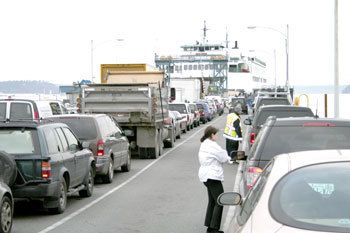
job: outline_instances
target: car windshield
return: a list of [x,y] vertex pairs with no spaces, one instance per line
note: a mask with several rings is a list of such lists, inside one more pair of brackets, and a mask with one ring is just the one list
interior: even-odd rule
[[51,120],[64,123],[68,125],[80,140],[92,140],[96,138],[97,136],[97,130],[93,119],[91,118],[81,118],[65,117],[62,117],[58,118],[51,118]]
[[270,198],[269,205],[271,214],[277,221],[289,226],[316,231],[339,232],[350,232],[350,198],[350,186],[343,181],[350,180],[350,162],[341,162],[337,163],[330,163],[314,165],[301,168],[291,172],[281,179],[274,188]]
[[24,154],[29,155],[38,154],[39,148],[38,149],[37,136],[37,132],[36,130],[20,128],[15,128],[17,129],[1,129],[0,132],[0,151],[4,151],[10,154]]
[[350,135],[350,127],[307,127],[299,126],[297,127],[273,127],[268,137],[262,152],[260,160],[270,160],[276,155],[284,153],[294,152],[308,150],[340,149],[350,149],[350,145],[349,141]]
[[264,124],[266,120],[269,116],[275,116],[278,118],[298,117],[302,117],[307,116],[313,117],[313,113],[310,111],[305,111],[297,110],[287,109],[285,110],[274,110],[262,111],[259,115],[258,114],[256,119],[253,123],[253,125],[255,125],[259,126]]
[[178,111],[180,113],[185,114],[187,113],[186,108],[187,107],[183,104],[171,104],[170,106],[169,104],[169,109],[173,111]]

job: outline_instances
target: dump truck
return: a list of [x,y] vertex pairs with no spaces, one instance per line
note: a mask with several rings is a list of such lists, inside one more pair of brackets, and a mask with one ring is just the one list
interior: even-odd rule
[[162,154],[164,142],[172,148],[175,138],[175,132],[172,126],[168,111],[169,94],[170,90],[164,71],[144,71],[126,70],[127,65],[121,64],[121,70],[117,69],[116,63],[113,70],[104,73],[104,75],[101,79],[101,84],[90,84],[82,87],[81,108],[81,113],[104,113],[113,117],[122,128],[131,145],[132,153],[137,153],[140,158],[156,158]]

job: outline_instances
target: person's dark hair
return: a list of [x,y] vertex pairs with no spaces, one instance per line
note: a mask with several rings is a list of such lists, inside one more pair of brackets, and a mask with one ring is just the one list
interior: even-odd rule
[[200,140],[202,142],[208,138],[210,138],[212,134],[216,134],[218,131],[218,129],[212,126],[209,126],[205,129],[204,134]]

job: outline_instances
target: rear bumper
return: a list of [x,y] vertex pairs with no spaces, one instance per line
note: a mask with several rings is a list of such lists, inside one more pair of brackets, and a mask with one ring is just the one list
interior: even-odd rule
[[109,166],[109,162],[110,160],[108,156],[97,156],[95,157],[96,165],[96,175],[106,175],[108,172]]
[[36,199],[43,198],[54,197],[58,197],[59,193],[59,181],[51,181],[50,183],[30,184],[22,186],[13,186],[12,189],[13,196],[15,199],[18,198],[28,198],[33,199],[38,198]]

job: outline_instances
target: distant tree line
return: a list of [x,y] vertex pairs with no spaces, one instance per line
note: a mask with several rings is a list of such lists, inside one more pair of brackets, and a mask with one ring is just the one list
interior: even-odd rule
[[45,81],[34,81],[24,80],[22,81],[4,81],[0,82],[0,93],[20,93],[27,94],[25,93],[42,94],[58,94],[59,92],[59,86]]

